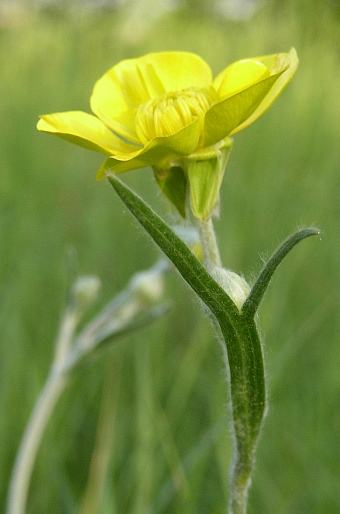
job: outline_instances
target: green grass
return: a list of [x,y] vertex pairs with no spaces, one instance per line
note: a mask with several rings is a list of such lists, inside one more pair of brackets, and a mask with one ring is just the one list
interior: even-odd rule
[[[0,383],[0,506],[4,503],[13,460],[27,419],[46,377],[53,352],[53,344],[67,288],[67,255],[72,247],[77,253],[80,273],[99,275],[103,283],[101,305],[124,286],[133,272],[150,266],[158,257],[157,250],[125,210],[108,183],[96,183],[94,179],[101,157],[35,131],[38,114],[71,109],[88,110],[88,100],[95,80],[120,59],[166,49],[182,49],[200,53],[217,72],[234,59],[297,48],[300,58],[299,72],[275,106],[258,122],[236,137],[223,188],[221,216],[216,226],[225,265],[251,280],[261,268],[261,261],[297,226],[315,224],[323,230],[321,239],[307,240],[291,253],[276,275],[260,309],[260,322],[265,344],[270,407],[260,443],[250,499],[250,514],[336,514],[340,511],[339,474],[340,387],[339,300],[340,262],[339,223],[340,161],[339,24],[334,13],[288,2],[279,11],[269,4],[248,21],[239,23],[172,13],[147,25],[131,27],[121,14],[78,16],[26,16],[0,29],[0,248],[1,354]],[[76,376],[58,404],[39,451],[28,502],[28,513],[213,514],[223,512],[227,501],[230,448],[225,377],[219,346],[192,293],[174,276],[167,278],[167,296],[173,300],[173,308],[166,318],[121,341]],[[122,177],[162,213],[166,212],[149,170],[141,170]],[[101,440],[98,434],[105,433],[104,451],[108,458],[98,462],[103,474],[88,472]],[[86,508],[99,492],[100,507]]]

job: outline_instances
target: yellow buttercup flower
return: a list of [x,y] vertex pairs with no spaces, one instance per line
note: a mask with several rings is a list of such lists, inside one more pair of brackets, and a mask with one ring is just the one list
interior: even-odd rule
[[[97,178],[104,178],[108,172],[119,173],[149,165],[153,167],[158,184],[183,215],[187,183],[191,189],[191,202],[194,214],[201,219],[209,217],[217,201],[219,188],[224,170],[215,173],[211,166],[212,159],[222,160],[225,166],[231,147],[230,136],[251,124],[269,108],[293,76],[298,64],[296,52],[293,48],[289,53],[246,59],[233,63],[213,79],[211,69],[205,61],[195,54],[184,52],[168,52],[152,53],[139,58],[122,61],[107,72],[96,82],[90,101],[93,115],[78,111],[65,112],[41,116],[37,126],[40,131],[51,133],[76,144],[109,156],[99,170]],[[207,201],[207,190],[211,182],[212,190]],[[203,166],[197,166],[197,162],[203,162]]]

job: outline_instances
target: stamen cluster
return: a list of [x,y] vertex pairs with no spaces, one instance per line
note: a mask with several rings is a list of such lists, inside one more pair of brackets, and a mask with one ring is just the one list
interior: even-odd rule
[[135,119],[136,131],[141,143],[146,144],[156,137],[170,136],[175,134],[198,118],[201,122],[203,128],[205,114],[212,105],[216,103],[217,99],[215,91],[207,88],[189,88],[176,92],[170,92],[151,99],[137,108]]

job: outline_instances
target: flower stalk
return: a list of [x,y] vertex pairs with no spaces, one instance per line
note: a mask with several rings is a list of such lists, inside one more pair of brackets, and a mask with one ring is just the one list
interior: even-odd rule
[[68,381],[66,376],[57,372],[50,374],[35,406],[21,442],[12,473],[7,503],[7,514],[25,514],[25,509],[30,479],[36,456],[44,431],[56,404]]
[[65,388],[78,368],[86,358],[95,354],[109,342],[115,341],[118,337],[158,318],[166,312],[168,306],[160,303],[163,296],[163,275],[168,269],[168,263],[162,259],[156,265],[149,269],[135,274],[126,288],[109,303],[101,312],[85,325],[80,334],[76,334],[77,327],[83,315],[89,307],[96,299],[99,288],[99,280],[95,277],[80,277],[72,287],[69,301],[62,318],[55,348],[55,353],[49,375],[33,410],[22,439],[13,469],[7,500],[7,514],[24,514],[26,505],[30,479],[38,449],[47,424],[57,402]]
[[203,261],[205,266],[207,270],[211,273],[214,268],[219,268],[222,266],[219,248],[217,242],[216,235],[214,230],[212,218],[210,218],[205,222],[198,222],[199,233],[203,251]]

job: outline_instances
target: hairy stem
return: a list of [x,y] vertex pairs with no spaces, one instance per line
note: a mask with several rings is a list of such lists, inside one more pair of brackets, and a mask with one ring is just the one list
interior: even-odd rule
[[215,233],[212,220],[210,217],[207,221],[203,222],[198,222],[200,236],[203,252],[204,265],[208,272],[211,272],[214,268],[222,266],[219,250]]

